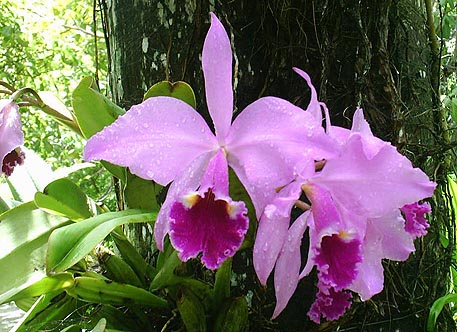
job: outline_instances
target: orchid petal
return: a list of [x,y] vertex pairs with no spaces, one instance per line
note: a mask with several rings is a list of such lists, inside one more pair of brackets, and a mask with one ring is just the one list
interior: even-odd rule
[[198,189],[206,170],[207,166],[214,154],[212,151],[199,156],[183,171],[181,175],[174,180],[169,189],[165,201],[160,210],[154,226],[154,238],[158,249],[163,251],[163,243],[165,236],[169,231],[169,215],[172,204],[185,194]]
[[205,175],[202,180],[200,190],[206,191],[208,188],[212,188],[212,191],[218,195],[225,196],[229,196],[228,167],[227,160],[223,151],[220,149],[208,164]]
[[404,213],[406,222],[405,226],[405,230],[415,238],[426,235],[427,234],[427,230],[430,226],[425,218],[425,214],[431,212],[431,206],[427,203],[420,204],[416,203],[408,204],[402,207],[401,210]]
[[327,136],[321,126],[317,125],[311,114],[299,108],[284,100],[273,97],[264,97],[249,105],[234,121],[226,141],[226,148],[229,163],[236,173],[250,195],[259,218],[265,206],[273,200],[276,193],[275,188],[284,186],[294,180],[294,166],[302,159],[320,160],[336,155],[336,147],[333,140]]
[[311,97],[310,102],[307,108],[307,111],[311,113],[318,124],[322,124],[322,115],[321,104],[319,103],[316,90],[312,83],[311,79],[307,73],[302,70],[298,68],[294,67],[293,70],[303,78],[305,79],[311,91]]
[[373,135],[371,131],[370,127],[368,123],[365,119],[361,108],[357,108],[354,114],[351,132],[360,134],[363,139],[363,149],[365,153],[367,159],[371,159],[378,154],[381,149],[386,146],[390,146],[390,143],[384,141]]
[[296,201],[300,197],[301,189],[299,183],[293,182],[281,190],[272,203],[267,206],[259,221],[253,253],[253,264],[261,285],[265,285],[270,274],[283,247],[284,241],[286,240],[290,222],[290,215],[292,208]]
[[272,319],[276,318],[286,306],[295,291],[299,281],[299,277],[301,260],[300,250],[302,238],[307,227],[307,220],[310,215],[310,211],[306,211],[302,216],[295,221],[289,229],[288,236],[284,244],[276,264],[274,277],[276,300],[277,300]]
[[85,148],[84,153],[86,160],[105,160],[121,166],[128,166],[133,173],[143,178],[153,180],[160,184],[165,185],[174,179],[200,154],[217,149],[217,142],[204,120],[193,108],[183,101],[169,97],[152,97],[138,105],[133,106],[126,114],[120,117],[111,125],[107,127],[89,139]]
[[374,295],[382,291],[384,278],[381,260],[386,258],[399,261],[403,261],[407,259],[410,253],[414,251],[414,246],[412,238],[404,229],[404,221],[397,209],[380,218],[373,219],[369,219],[367,227],[366,236],[362,245],[362,252],[363,260],[358,267],[358,274],[349,289],[359,294],[362,300],[366,300],[370,298]]
[[[386,211],[397,209],[408,203],[414,202],[432,195],[436,184],[431,182],[426,175],[420,169],[414,168],[409,160],[398,152],[393,146],[387,145],[380,149],[378,154],[371,159],[367,158],[363,149],[363,138],[359,135],[352,135],[346,145],[339,158],[327,161],[323,170],[310,181],[320,185],[332,192],[332,196],[341,205],[352,209],[355,213],[362,214],[367,213],[371,217],[378,217],[384,215]],[[399,193],[397,194],[386,195],[386,193]]]
[[[6,100],[0,100],[0,165],[2,168],[0,168],[0,174],[4,173],[2,170],[5,157],[18,147],[23,144],[24,139],[24,135],[23,135],[18,105],[16,103]],[[16,158],[14,159],[20,161],[20,159]],[[22,157],[18,155],[17,157]]]
[[232,54],[230,41],[224,28],[221,23],[215,15],[211,12],[211,25],[205,40],[202,53],[202,64],[205,82],[206,98],[209,112],[213,120],[217,136],[220,143],[222,144],[229,130],[233,111],[232,63]]
[[350,293],[343,291],[336,291],[331,287],[329,287],[320,281],[319,280],[318,285],[319,290],[316,296],[316,298],[309,311],[308,314],[311,320],[318,324],[320,323],[321,316],[329,320],[334,320],[342,316],[347,309],[351,306],[351,302],[349,301],[352,297]]

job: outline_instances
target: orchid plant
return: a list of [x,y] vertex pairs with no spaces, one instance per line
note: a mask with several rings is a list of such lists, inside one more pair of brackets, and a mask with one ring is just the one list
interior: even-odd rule
[[[46,260],[46,280],[52,280],[48,292],[55,291],[56,278],[66,296],[87,301],[96,299],[105,304],[118,305],[128,300],[155,308],[167,308],[167,301],[151,293],[181,283],[193,289],[178,288],[170,291],[186,325],[196,324],[193,316],[206,319],[207,313],[196,310],[193,304],[202,302],[193,292],[197,289],[211,294],[209,303],[217,303],[219,288],[209,291],[206,284],[174,275],[176,264],[169,252],[175,250],[181,262],[197,258],[210,270],[224,271],[223,264],[240,250],[249,227],[257,226],[253,255],[253,264],[260,283],[265,286],[273,270],[276,301],[273,320],[283,311],[301,279],[316,268],[318,293],[307,315],[315,322],[338,319],[349,307],[354,295],[365,301],[383,290],[382,258],[404,262],[414,250],[414,239],[426,234],[429,226],[424,216],[432,210],[423,200],[433,195],[435,184],[392,145],[374,136],[360,108],[355,111],[351,130],[332,125],[326,105],[320,101],[308,75],[298,68],[293,68],[307,83],[311,91],[311,100],[306,111],[279,97],[263,97],[253,102],[238,114],[234,114],[232,76],[232,53],[230,40],[222,24],[215,15],[211,13],[211,24],[203,46],[202,60],[207,106],[213,123],[214,133],[199,113],[186,101],[170,96],[152,96],[125,112],[110,104],[84,80],[78,90],[87,101],[84,107],[74,103],[77,122],[62,116],[58,119],[89,138],[83,154],[87,161],[102,160],[125,168],[142,179],[168,187],[167,195],[159,211],[149,212],[131,209],[109,214],[101,208],[90,209],[86,196],[72,184],[60,181],[50,184],[43,193],[37,193],[30,214],[36,209],[61,218],[49,227]],[[24,155],[19,148],[23,141],[18,105],[11,100],[0,102],[0,155],[3,175],[10,176],[15,166],[23,163]],[[113,282],[87,271],[82,273],[74,267],[110,232],[126,263],[121,277],[111,270]],[[127,223],[150,221],[154,219],[154,237],[157,248],[165,252],[155,267],[149,266],[132,248],[118,226]],[[233,200],[229,189],[229,167],[234,171],[253,203],[257,220],[248,220],[247,202]],[[29,281],[0,300],[10,300],[24,293],[33,295],[34,284]],[[302,240],[307,230],[310,239],[306,261],[302,263]],[[103,116],[90,114],[91,101],[103,106]],[[108,168],[119,178],[126,170],[112,165]],[[293,221],[291,215],[295,207],[304,211]],[[74,197],[62,199],[61,194],[72,190]],[[13,209],[4,219],[20,212]],[[167,234],[173,249],[165,245]],[[230,285],[230,274],[224,281]],[[76,222],[69,225],[66,218]],[[326,126],[322,126],[324,112]],[[174,279],[164,282],[172,274]]]
[[[405,260],[414,249],[413,241],[416,237],[425,235],[428,227],[423,215],[431,211],[428,203],[420,204],[416,202],[432,195],[436,185],[419,169],[413,167],[408,159],[402,155],[389,143],[376,138],[372,133],[361,109],[356,109],[351,130],[331,125],[327,113],[327,133],[338,143],[339,151],[337,156],[316,164],[311,160],[304,160],[296,165],[296,178],[279,192],[274,200],[265,209],[259,223],[254,251],[254,265],[260,281],[264,284],[275,266],[275,287],[277,302],[273,317],[277,317],[284,308],[294,292],[299,280],[310,273],[314,265],[318,271],[318,294],[308,314],[313,321],[319,323],[322,316],[329,320],[334,320],[341,316],[350,305],[351,291],[358,294],[364,302],[383,289],[383,276],[382,259]],[[305,268],[300,272],[300,246],[303,235],[308,227],[310,243]],[[291,209],[295,205],[306,211],[289,226]],[[311,101],[314,111],[324,104],[317,102],[317,95],[313,93]],[[308,75],[300,70],[295,70],[305,78],[313,91]],[[312,205],[298,200],[303,192]]]
[[212,14],[211,25],[203,47],[202,60],[208,109],[214,122],[215,134],[213,134],[204,120],[193,108],[183,101],[170,97],[152,97],[137,105],[111,125],[89,139],[85,149],[85,160],[102,159],[118,165],[127,166],[135,174],[163,185],[172,182],[155,224],[154,236],[159,249],[163,250],[163,239],[168,232],[172,244],[183,261],[193,258],[202,253],[202,264],[211,269],[217,269],[226,258],[234,255],[240,246],[248,227],[245,203],[231,201],[228,190],[228,166],[232,167],[250,195],[259,217],[264,207],[274,196],[276,188],[293,180],[294,165],[302,158],[321,159],[330,157],[334,152],[332,141],[310,114],[282,99],[273,97],[264,97],[247,106],[230,125],[233,111],[232,70],[232,55],[230,41],[220,21]]

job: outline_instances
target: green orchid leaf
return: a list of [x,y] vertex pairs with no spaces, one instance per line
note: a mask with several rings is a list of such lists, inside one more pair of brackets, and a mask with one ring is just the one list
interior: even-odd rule
[[203,305],[198,297],[190,290],[186,288],[182,288],[179,297],[176,302],[178,310],[180,314],[187,331],[192,332],[203,332],[207,331],[206,316],[205,310]]
[[[72,325],[67,327],[60,331],[63,332],[80,332],[83,330],[77,325]],[[103,329],[102,331],[104,331]]]
[[90,137],[115,121],[118,116],[124,114],[125,111],[113,103],[94,88],[95,84],[94,78],[85,76],[73,92],[72,98],[73,110],[79,126],[85,138],[89,138]]
[[101,318],[96,325],[90,332],[102,332],[106,331],[106,328],[107,322],[105,318]]
[[48,213],[67,217],[71,220],[77,221],[89,218],[93,215],[88,204],[88,198],[76,184],[67,179],[63,178],[54,181],[45,188],[43,193],[39,192],[35,193],[35,203],[39,208]]
[[117,212],[112,212],[99,215],[61,228],[52,233],[49,239],[46,265],[47,273],[51,274],[64,271],[86,256],[100,242],[112,231],[118,226],[128,223],[139,223],[155,221],[157,214],[140,210],[132,210],[134,209]]
[[163,187],[153,181],[143,179],[137,176],[127,172],[127,182],[124,190],[124,194],[127,205],[130,208],[139,209],[158,210],[159,206],[156,197],[160,192]]
[[9,299],[15,301],[21,299],[28,298],[37,297],[43,294],[54,293],[52,292],[62,291],[74,285],[74,279],[71,273],[65,272],[67,273],[59,273],[52,276],[46,277],[37,282],[21,291]]
[[0,214],[10,209],[9,205],[0,197]]
[[441,297],[436,300],[431,307],[427,323],[427,331],[431,332],[435,332],[435,327],[436,321],[444,306],[452,302],[457,302],[457,294],[448,294],[446,295]]
[[121,229],[116,229],[111,233],[111,237],[113,240],[122,258],[135,272],[140,279],[142,283],[147,284],[148,280],[152,280],[156,275],[156,270],[152,266],[148,265],[146,261],[131,243],[124,234]]
[[77,310],[83,303],[64,293],[49,293],[51,294],[46,294],[39,297],[34,304],[25,314],[20,321],[10,332],[36,332],[46,330],[47,324],[51,325],[57,321],[62,321]]
[[49,236],[54,229],[70,223],[66,218],[50,215],[37,208],[33,202],[29,202],[18,206],[0,215],[0,272],[8,271],[9,272],[0,274],[0,303],[6,302],[15,295],[45,277],[46,246]]
[[227,301],[220,307],[219,313],[216,319],[213,331],[230,332],[244,332],[248,331],[248,305],[244,297],[237,297],[239,298],[234,298]]
[[185,102],[195,109],[196,109],[196,100],[195,95],[192,88],[186,82],[180,81],[172,83],[167,81],[163,81],[153,85],[145,94],[143,101],[151,97],[163,96],[167,96],[176,98],[181,100]]
[[69,295],[86,302],[113,305],[136,306],[136,305],[145,306],[156,308],[167,308],[168,304],[167,301],[153,294],[142,288],[136,287],[128,284],[120,283],[110,280],[104,280],[100,278],[83,276],[79,277],[76,277],[74,286],[66,290]]
[[[101,130],[115,121],[120,115],[125,114],[125,111],[100,93],[96,87],[94,78],[90,77],[85,77],[73,92],[72,98],[73,110],[79,126],[84,137],[89,138]],[[125,168],[111,164],[107,162],[102,162],[102,164],[108,171],[121,180],[125,180]]]

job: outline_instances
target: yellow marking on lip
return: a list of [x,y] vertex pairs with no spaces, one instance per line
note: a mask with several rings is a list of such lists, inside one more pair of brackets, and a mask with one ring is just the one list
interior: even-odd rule
[[338,235],[343,241],[347,241],[352,240],[354,236],[354,232],[352,231],[340,230],[342,231],[339,231]]
[[191,208],[201,199],[200,195],[196,192],[193,192],[186,195],[184,195],[182,200],[183,204],[185,207],[190,209]]
[[240,207],[239,206],[235,204],[231,204],[227,202],[227,212],[230,218],[233,219],[235,218],[238,213],[240,209]]

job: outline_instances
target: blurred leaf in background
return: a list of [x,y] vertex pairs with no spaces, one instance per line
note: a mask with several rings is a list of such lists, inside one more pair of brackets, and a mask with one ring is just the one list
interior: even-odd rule
[[[106,91],[106,82],[107,63],[103,33],[98,21],[94,29],[92,1],[60,0],[51,2],[18,0],[19,1],[3,0],[0,5],[0,79],[18,89],[26,86],[39,91],[45,102],[64,112],[71,112],[71,93],[85,75],[99,78],[98,83],[102,94]],[[85,140],[70,130],[60,125],[38,110],[31,108],[22,108],[21,113],[25,135],[25,145],[36,152],[54,169],[71,166],[82,162],[82,151]],[[100,165],[90,169],[83,169],[72,174],[70,178],[83,188],[92,197],[97,200],[103,197],[106,203],[114,208],[114,195],[107,186],[110,176]],[[7,94],[0,94],[0,98],[8,98]]]

